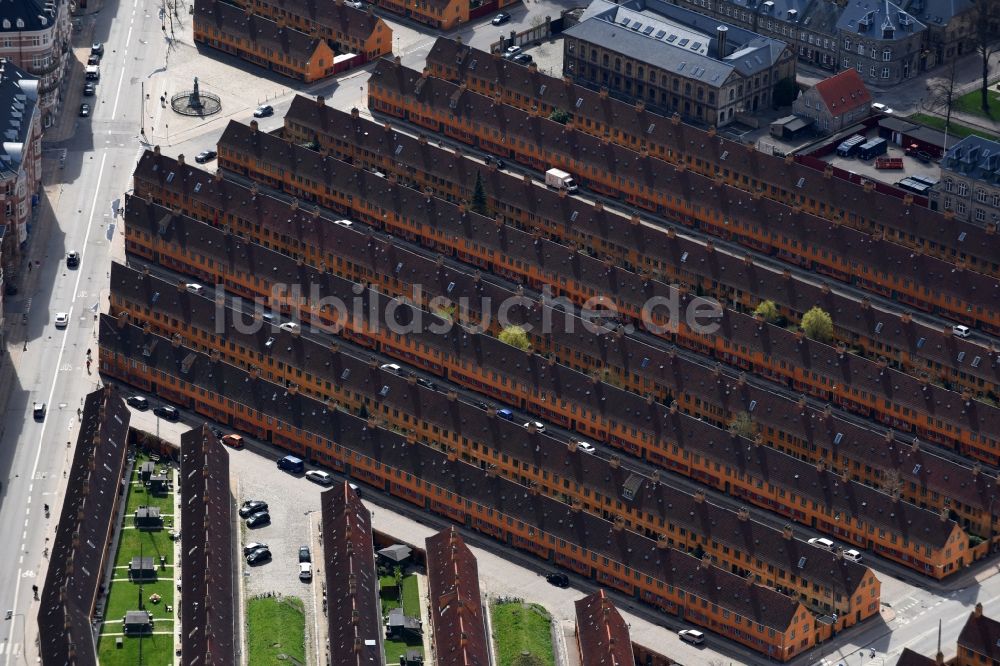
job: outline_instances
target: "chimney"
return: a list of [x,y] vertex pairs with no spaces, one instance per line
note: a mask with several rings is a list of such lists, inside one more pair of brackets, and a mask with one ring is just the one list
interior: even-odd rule
[[321,107],[325,106],[325,96],[321,95],[316,96],[316,102],[317,106]]
[[718,58],[721,59],[725,58],[727,54],[727,39],[728,27],[721,25],[717,26],[717,39],[718,41],[717,46]]
[[793,539],[793,529],[791,525],[787,524],[783,526],[782,535],[785,540],[789,540]]
[[983,610],[982,603],[977,603],[974,609],[973,617],[978,618],[983,617]]

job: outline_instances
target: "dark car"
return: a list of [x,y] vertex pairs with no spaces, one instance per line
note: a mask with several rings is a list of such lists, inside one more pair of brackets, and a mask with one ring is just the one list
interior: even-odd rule
[[509,13],[501,12],[491,20],[492,25],[497,26],[502,25],[510,21],[511,17]]
[[915,155],[918,160],[923,163],[930,163],[933,159],[930,153],[922,150],[917,150]]
[[270,550],[267,548],[262,548],[252,552],[246,556],[247,563],[251,565],[261,564],[271,560],[272,556]]
[[239,511],[239,515],[244,518],[246,518],[256,513],[268,511],[268,505],[266,502],[257,500],[248,500],[243,503]]
[[497,169],[504,169],[504,161],[498,158],[488,155],[484,157],[484,163],[488,165],[494,164]]
[[311,555],[310,550],[308,546],[301,546],[299,549],[299,562],[302,563],[307,562],[311,562]]
[[85,96],[94,96],[96,92],[96,86],[92,83],[86,83],[83,88],[82,94]]
[[87,64],[88,66],[95,65],[100,65],[100,56],[91,54],[88,58]]
[[169,421],[178,421],[180,417],[179,411],[175,408],[171,406],[160,406],[153,410],[155,415]]
[[92,44],[91,53],[93,55],[102,56],[104,53],[104,47],[103,43],[99,42],[95,42]]
[[533,62],[533,59],[531,55],[524,53],[520,53],[515,55],[510,59],[514,62],[523,65],[527,65]]
[[562,588],[567,588],[569,585],[569,580],[567,575],[559,572],[554,572],[546,575],[546,581],[555,586]]
[[9,282],[5,284],[4,293],[9,296],[16,295],[18,292],[18,288],[13,282]]
[[73,251],[66,254],[66,263],[68,268],[75,268],[79,266],[80,262],[80,253]]
[[195,156],[195,161],[200,164],[203,164],[215,159],[217,156],[217,152],[213,150],[205,150]]
[[91,109],[90,104],[84,103],[80,105],[79,114],[80,117],[89,117],[91,113]]
[[140,396],[132,396],[127,399],[127,404],[141,411],[143,411],[149,408],[149,403],[146,397]]
[[434,382],[428,379],[424,378],[417,378],[416,383],[421,386],[432,390],[436,390],[437,386]]
[[246,523],[249,528],[254,528],[270,524],[271,520],[268,512],[262,511],[252,515],[247,519]]
[[272,116],[274,112],[274,108],[270,105],[261,105],[253,112],[253,116],[259,118]]
[[243,551],[244,555],[248,555],[256,550],[265,549],[269,548],[268,544],[259,542],[250,542],[244,546]]

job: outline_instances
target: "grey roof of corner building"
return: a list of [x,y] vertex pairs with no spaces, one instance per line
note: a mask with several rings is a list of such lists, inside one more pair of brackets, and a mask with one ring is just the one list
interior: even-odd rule
[[[772,18],[782,21],[793,22],[807,30],[823,33],[833,33],[840,14],[840,9],[836,3],[825,0],[769,0],[771,4],[767,6],[764,0],[729,0],[733,5],[744,7],[749,11],[758,13],[761,17]],[[790,21],[788,12],[793,10],[797,13],[797,20]]]
[[907,11],[927,25],[945,25],[953,18],[971,9],[974,3],[970,0],[907,0],[902,4]]
[[[927,28],[923,23],[894,3],[884,0],[851,0],[845,7],[837,22],[837,29],[869,39],[884,41],[899,41]],[[885,28],[893,28],[892,37],[886,36]],[[868,27],[861,31],[866,20]]]
[[1000,185],[1000,142],[989,140],[972,134],[951,146],[941,161],[941,168],[943,172],[949,172],[976,180],[980,180],[994,187]]
[[61,2],[54,3],[54,8],[50,11],[43,0],[0,0],[0,32],[27,32],[44,30],[53,26],[55,22]]
[[[38,79],[8,61],[0,61],[0,176],[16,173],[22,161],[28,140],[32,117],[37,107],[38,93]],[[4,0],[0,0],[0,7],[4,7]]]
[[[632,0],[618,5],[607,0],[594,0],[582,16],[580,23],[566,31],[566,35],[589,42],[612,45],[614,50],[667,71],[721,86],[734,71],[744,76],[751,75],[773,65],[787,48],[784,43],[688,10],[656,0]],[[719,58],[716,30],[720,25],[728,28],[727,39],[733,50],[726,57]]]

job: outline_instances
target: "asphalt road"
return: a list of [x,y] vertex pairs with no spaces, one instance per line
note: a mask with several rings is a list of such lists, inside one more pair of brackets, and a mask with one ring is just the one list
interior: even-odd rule
[[[76,118],[72,137],[58,145],[46,144],[46,150],[65,149],[64,165],[46,173],[47,181],[63,183],[47,189],[48,196],[30,239],[29,252],[41,263],[27,274],[20,294],[7,302],[12,311],[27,311],[26,321],[8,332],[8,340],[18,341],[14,378],[3,417],[5,427],[0,442],[0,477],[3,481],[0,534],[0,608],[12,610],[12,618],[0,626],[0,665],[34,662],[37,606],[32,599],[31,585],[42,586],[47,562],[44,552],[58,516],[65,476],[77,435],[78,412],[84,396],[99,385],[95,366],[91,375],[86,369],[86,349],[96,350],[96,323],[93,308],[107,291],[109,230],[113,221],[112,204],[127,188],[140,147],[138,139],[140,82],[163,63],[165,49],[158,19],[135,0],[107,4],[98,14],[83,19],[85,30],[75,36],[78,47],[92,39],[106,43],[98,94],[89,100],[94,110],[91,118]],[[67,269],[64,254],[74,249],[83,255],[79,269]],[[79,90],[68,85],[66,113],[76,113]],[[31,404],[44,401],[48,412],[42,422],[32,419]],[[56,312],[70,313],[68,327],[58,330],[53,323]],[[44,504],[51,505],[51,518],[45,517]],[[56,219],[45,213],[49,203]]]

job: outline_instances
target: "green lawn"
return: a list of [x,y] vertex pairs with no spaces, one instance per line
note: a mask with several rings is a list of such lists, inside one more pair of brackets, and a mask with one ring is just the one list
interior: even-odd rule
[[385,659],[385,663],[389,665],[397,665],[401,656],[405,655],[408,650],[417,649],[423,655],[423,644],[422,640],[416,639],[410,641],[409,643],[400,641],[386,639],[384,643]]
[[281,599],[273,597],[254,598],[249,601],[247,614],[248,618],[247,638],[248,642],[248,662],[256,666],[279,666],[290,663],[289,658],[301,663],[306,663],[305,650],[305,619],[303,602],[295,597],[285,597]]
[[[98,649],[101,666],[162,666],[173,663],[172,657],[163,662],[163,655],[173,655],[173,635],[154,635],[143,637],[125,637],[122,649],[115,648],[115,640],[113,636],[102,636],[99,641]],[[142,658],[140,660],[140,641]]]
[[[405,614],[412,617],[420,617],[420,604],[418,583],[415,575],[410,574],[403,577],[402,582],[403,593],[402,600],[402,606]],[[384,617],[389,611],[400,606],[398,589],[397,590],[394,576],[381,576],[380,581],[380,596],[382,603],[382,611]]]
[[[161,619],[173,619],[173,614],[166,611],[166,605],[173,605],[175,588],[168,569],[165,577],[153,583],[143,583],[142,588],[143,602],[147,610],[153,613],[154,623]],[[109,621],[116,621],[121,620],[127,610],[139,610],[139,585],[128,581],[118,581],[112,585],[105,612],[105,619]],[[106,628],[102,627],[102,633],[121,633],[120,625],[112,624]],[[155,593],[163,597],[159,603],[154,604],[149,601],[150,595]]]
[[493,627],[499,666],[511,666],[524,651],[534,656],[545,666],[554,666],[554,656],[551,638],[551,619],[545,609],[536,604],[504,603],[494,605],[491,609]]
[[[949,126],[949,136],[964,138],[970,135],[974,135],[993,140],[1000,140],[998,136],[982,130],[972,128],[952,120]],[[916,113],[907,118],[913,121],[944,132],[945,120],[943,117],[921,113]]]
[[976,115],[991,120],[995,120],[1000,119],[1000,94],[991,88],[987,93],[990,104],[990,113],[983,112],[981,105],[981,90],[977,87],[976,89],[959,97],[953,101],[952,109],[972,115]]
[[379,581],[380,585],[380,596],[383,616],[387,616],[389,611],[400,606],[398,592],[396,586],[394,576],[382,576]]
[[[159,565],[159,559],[161,555],[165,556],[167,565],[173,563],[174,556],[173,543],[170,539],[167,530],[150,531],[131,529],[124,529],[120,532],[118,552],[115,559],[116,566],[127,566],[133,557],[142,556],[154,558],[154,564]],[[127,571],[123,571],[121,577],[127,577]],[[127,518],[127,522],[131,523],[131,518]]]

